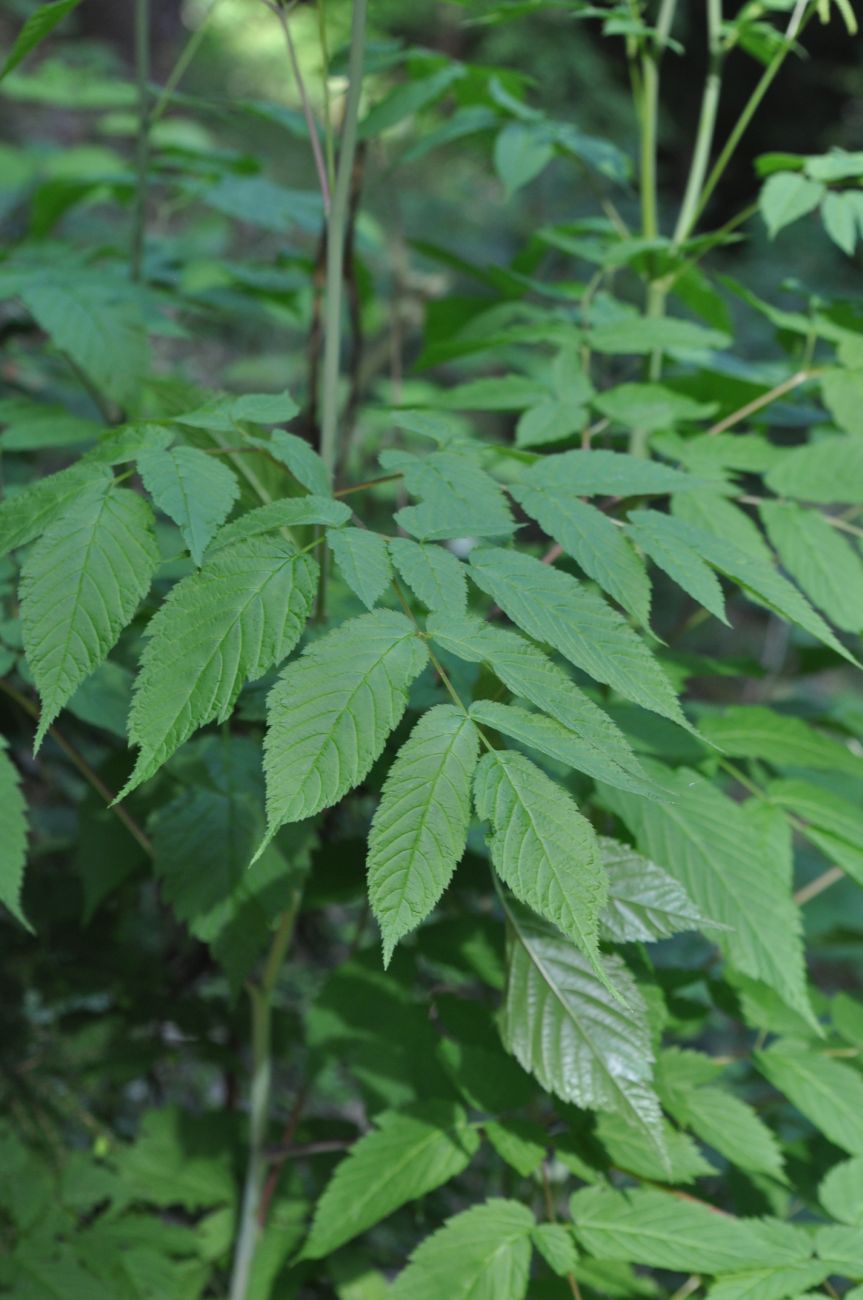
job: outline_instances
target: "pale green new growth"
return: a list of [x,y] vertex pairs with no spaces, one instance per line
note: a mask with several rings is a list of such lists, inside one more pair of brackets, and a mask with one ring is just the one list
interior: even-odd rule
[[375,1128],[359,1141],[336,1168],[315,1209],[315,1217],[301,1257],[318,1260],[396,1211],[400,1206],[425,1195],[465,1170],[480,1144],[479,1134],[460,1107],[444,1102],[432,1102],[401,1113],[387,1112],[377,1117]]
[[155,504],[178,525],[194,562],[198,567],[202,564],[205,551],[214,534],[227,517],[240,491],[235,476],[223,462],[195,448],[181,445],[166,450],[160,449],[143,452],[138,458],[138,465],[143,481]]
[[517,898],[554,924],[588,956],[594,967],[598,967],[598,919],[606,900],[607,887],[595,833],[568,793],[522,755],[507,751],[490,751],[480,761],[473,781],[477,814],[492,826],[489,846],[495,869]]
[[[636,983],[619,956],[603,957],[604,977],[599,979],[590,960],[553,928],[516,905],[509,905],[509,966],[506,996],[499,1023],[506,1046],[547,1091],[582,1108],[606,1110],[626,1116],[646,1132],[662,1154],[661,1113],[652,1083],[654,1057],[645,1004]],[[621,993],[624,1003],[608,996],[609,982]]]
[[21,615],[25,652],[43,704],[34,746],[38,750],[50,724],[81,683],[96,669],[116,643],[147,591],[159,560],[152,528],[152,512],[146,502],[128,489],[106,489],[107,483],[98,480],[49,526],[29,556],[22,572]]
[[391,1290],[391,1300],[489,1300],[525,1300],[528,1290],[532,1232],[535,1226],[534,1215],[523,1205],[514,1201],[492,1199],[449,1219],[442,1228],[425,1239],[413,1253],[407,1266],[397,1278]]
[[129,719],[129,737],[141,750],[124,794],[148,778],[195,730],[209,722],[227,718],[245,681],[256,679],[288,654],[300,637],[313,603],[318,570],[312,557],[299,555],[292,543],[279,539],[254,538],[217,552],[201,569],[176,585],[150,625]]
[[408,687],[427,663],[427,650],[404,615],[381,610],[347,621],[307,648],[301,658],[288,666],[270,693],[268,704],[268,728],[265,746],[268,818],[271,835],[284,823],[301,820],[337,802],[364,778],[406,709]]
[[392,577],[392,570],[386,539],[379,534],[361,528],[348,527],[328,532],[327,541],[338,569],[345,582],[369,610],[373,608],[388,587]]
[[514,623],[534,637],[553,646],[572,663],[597,681],[606,683],[632,701],[688,728],[687,722],[671,684],[641,638],[598,594],[569,575],[531,557],[514,551],[484,547],[471,553],[470,577],[497,602]]
[[452,705],[440,705],[424,714],[396,757],[388,775],[369,834],[367,863],[369,900],[382,931],[385,965],[399,939],[420,924],[436,905],[464,852],[470,818],[470,787],[480,743],[472,721]]

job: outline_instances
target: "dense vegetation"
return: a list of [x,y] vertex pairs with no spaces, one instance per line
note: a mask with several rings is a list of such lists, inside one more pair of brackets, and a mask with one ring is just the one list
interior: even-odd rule
[[[0,447],[3,471],[0,651],[0,895],[3,911],[0,1292],[21,1300],[385,1300],[863,1298],[863,771],[863,301],[852,292],[863,232],[863,154],[846,151],[838,121],[814,153],[808,123],[785,122],[779,148],[741,166],[761,115],[805,49],[831,31],[859,65],[851,0],[706,0],[703,11],[671,1],[477,0],[459,5],[221,0],[189,5],[181,42],[175,6],[124,5],[135,67],[98,37],[98,0],[11,4],[0,88],[9,137],[0,147]],[[567,103],[567,49],[591,59],[596,97]],[[672,168],[661,141],[667,125],[686,163]],[[698,111],[675,123],[664,106],[686,102]]]

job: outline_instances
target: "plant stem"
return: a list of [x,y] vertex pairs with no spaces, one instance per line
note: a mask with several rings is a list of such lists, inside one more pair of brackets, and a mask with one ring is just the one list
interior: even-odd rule
[[326,277],[324,307],[324,342],[322,404],[321,456],[330,473],[334,472],[338,452],[339,394],[344,258],[344,246],[350,196],[351,178],[356,148],[368,0],[354,0],[349,65],[349,84],[331,210],[327,226]]
[[292,936],[301,898],[301,888],[297,886],[291,905],[282,915],[271,946],[259,984],[248,984],[252,1018],[252,1079],[250,1095],[250,1130],[249,1149],[238,1233],[228,1300],[246,1300],[255,1256],[260,1236],[259,1208],[267,1170],[266,1140],[269,1116],[272,1070],[272,1004],[273,994]]
[[659,105],[660,63],[666,47],[676,11],[677,0],[661,0],[654,38],[645,43],[642,64],[641,121],[641,192],[642,232],[645,239],[655,239],[658,234],[657,164],[657,138]]
[[167,110],[178,86],[198,51],[206,33],[207,26],[220,0],[213,0],[197,28],[193,31],[177,59],[149,114],[149,125],[150,131]]
[[782,66],[796,39],[809,17],[810,0],[799,0],[791,14],[782,44],[767,67],[743,109],[703,187],[695,215],[695,220],[703,212],[748,126]]
[[783,396],[819,374],[819,370],[805,369],[797,372],[789,378],[738,409],[712,426],[706,431],[708,435],[716,435],[724,432]]
[[335,155],[331,97],[329,83],[329,68],[330,60],[326,26],[326,0],[318,0],[317,8],[319,40],[322,60],[323,82],[325,153],[327,174],[331,192],[335,184]]
[[150,66],[150,0],[135,0],[135,55],[138,102],[137,150],[136,163],[136,191],[134,203],[130,259],[131,279],[138,283],[141,279],[149,183],[150,143],[149,94]]
[[691,165],[685,192],[674,234],[674,243],[677,247],[687,239],[695,224],[714,136],[721,89],[723,55],[722,46],[722,0],[707,0],[708,67]]
[[300,99],[322,197],[325,215],[329,218],[331,207],[331,187],[327,164],[324,159],[317,125],[297,55],[286,12],[279,4],[272,5],[266,0],[268,6],[274,10],[280,22],[285,38],[292,70]]

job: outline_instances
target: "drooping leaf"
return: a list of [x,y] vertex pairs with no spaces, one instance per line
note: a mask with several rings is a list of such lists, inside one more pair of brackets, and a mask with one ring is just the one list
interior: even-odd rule
[[821,210],[822,222],[827,233],[836,245],[849,256],[853,255],[859,234],[861,208],[854,200],[860,196],[832,191],[825,196]]
[[176,585],[151,623],[129,718],[129,738],[141,750],[124,794],[150,777],[195,730],[213,720],[227,718],[245,681],[256,679],[288,654],[300,637],[314,599],[318,572],[316,562],[283,539],[255,537],[218,551],[199,570]]
[[239,491],[236,479],[231,471],[224,463],[196,448],[181,445],[164,450],[145,451],[138,458],[138,466],[145,486],[156,506],[166,514],[178,525],[194,562],[200,567],[207,547],[217,530],[227,517]]
[[106,491],[106,483],[97,481],[51,523],[28,557],[22,573],[21,616],[26,657],[43,704],[34,747],[38,749],[51,722],[79,686],[107,656],[147,592],[158,561],[149,505],[133,492],[120,488]]
[[755,1053],[755,1063],[763,1075],[821,1132],[839,1147],[852,1155],[863,1155],[863,1079],[851,1065],[813,1050],[812,1045],[792,1040],[782,1040],[766,1050]]
[[269,695],[265,755],[268,817],[271,833],[286,822],[301,820],[335,803],[364,778],[406,708],[408,687],[427,662],[427,652],[410,622],[402,614],[381,610],[349,620],[306,649],[301,658],[288,666]]
[[539,1224],[532,1232],[532,1244],[557,1276],[565,1277],[573,1271],[577,1263],[577,1252],[572,1234],[564,1225],[555,1223]]
[[19,65],[28,54],[40,44],[62,20],[80,4],[82,0],[52,0],[42,4],[27,19],[18,34],[0,70],[0,82]]
[[401,576],[421,602],[430,610],[449,610],[460,615],[465,611],[467,603],[467,583],[465,567],[446,547],[418,543],[408,538],[393,538],[388,542],[393,563]]
[[640,636],[597,594],[571,576],[529,556],[512,551],[483,547],[470,553],[470,574],[474,581],[496,601],[513,622],[539,640],[548,642],[576,666],[596,680],[608,684],[630,700],[685,726],[689,726],[670,683]]
[[614,942],[652,942],[685,931],[697,929],[710,929],[716,925],[704,916],[675,878],[652,861],[621,842],[600,836],[599,845],[608,881],[608,898],[600,919],[602,934]]
[[651,596],[650,585],[644,566],[619,528],[603,513],[563,488],[549,486],[531,487],[529,483],[512,487],[512,494],[527,513],[578,563],[579,567],[643,625],[649,622]]
[[247,512],[220,528],[210,543],[207,553],[209,559],[218,551],[245,539],[305,525],[319,524],[331,527],[339,527],[351,517],[350,509],[341,502],[328,497],[308,496],[277,500]]
[[598,966],[598,918],[606,899],[606,884],[594,831],[568,793],[522,755],[506,751],[490,751],[483,756],[476,769],[474,788],[477,815],[492,826],[489,846],[495,869],[519,900],[554,924]]
[[850,632],[860,632],[863,627],[863,560],[836,528],[832,527],[823,514],[813,509],[803,509],[792,504],[770,503],[761,504],[761,515],[771,542],[776,549],[782,564],[808,597],[837,627]]
[[672,797],[664,803],[641,800],[620,790],[602,789],[603,801],[627,823],[642,851],[676,878],[703,913],[729,928],[716,932],[715,940],[732,967],[772,986],[795,1009],[812,1021],[805,979],[800,914],[791,897],[790,883],[782,863],[771,856],[756,829],[738,805],[697,773],[681,768],[663,778]]
[[432,1102],[401,1113],[387,1112],[377,1117],[374,1129],[358,1141],[337,1168],[316,1206],[314,1220],[301,1257],[320,1260],[403,1205],[427,1194],[463,1171],[479,1147],[479,1134],[460,1107],[440,1102]]
[[95,483],[101,483],[106,490],[112,478],[107,467],[83,463],[79,463],[57,473],[35,480],[0,503],[0,555],[25,545],[36,537],[85,490]]
[[802,1263],[811,1257],[810,1237],[804,1230],[776,1221],[735,1218],[706,1204],[645,1188],[624,1192],[605,1187],[589,1187],[576,1192],[569,1201],[577,1240],[584,1249],[602,1259],[618,1260],[687,1273],[711,1274]]
[[760,759],[780,768],[791,767],[811,768],[817,770],[843,772],[859,778],[863,773],[863,760],[843,743],[816,729],[806,720],[762,706],[738,705],[715,714],[705,714],[699,722],[703,735],[728,756]]
[[[500,1018],[501,1033],[506,1046],[547,1091],[580,1107],[614,1112],[628,1117],[648,1134],[658,1149],[662,1151],[661,1114],[652,1085],[653,1053],[645,1003],[629,971],[618,956],[602,958],[606,980],[599,979],[588,958],[550,926],[516,904],[508,904],[508,956],[509,962],[507,991]],[[607,982],[620,992],[622,1002],[609,997]]]
[[825,190],[823,185],[798,172],[778,172],[768,178],[761,191],[759,205],[771,239],[787,225],[791,224],[815,209],[824,197]]
[[22,909],[21,895],[27,852],[27,812],[25,800],[21,791],[18,773],[7,751],[5,741],[0,741],[0,902],[24,925],[30,927]]
[[436,905],[464,852],[470,816],[470,788],[478,754],[478,737],[472,721],[452,705],[440,705],[425,713],[399,752],[389,772],[369,835],[367,864],[370,905],[382,931],[385,965],[399,939],[420,924]]
[[346,527],[328,532],[327,541],[339,571],[347,584],[370,611],[383,594],[391,580],[392,572],[386,537],[362,528]]
[[678,538],[671,540],[661,522],[666,517],[653,511],[641,510],[630,512],[627,522],[627,530],[632,539],[663,571],[698,603],[723,622],[728,623],[722,589],[716,575],[695,549]]
[[536,1223],[530,1210],[518,1202],[494,1199],[463,1212],[448,1220],[444,1226],[420,1244],[411,1256],[409,1264],[398,1276],[391,1290],[391,1300],[440,1300],[444,1295],[450,1300],[525,1300],[528,1289],[532,1231]]
[[[674,518],[735,547],[751,560],[758,560],[770,568],[774,563],[771,551],[755,522],[740,506],[715,491],[694,491],[674,494],[671,499],[671,513]],[[685,535],[678,529],[671,539],[672,543]]]
[[615,785],[619,779],[628,782],[627,774],[640,784],[644,782],[644,773],[625,736],[604,711],[573,683],[564,670],[554,663],[535,645],[517,632],[493,626],[474,616],[460,616],[433,614],[428,621],[428,631],[442,648],[469,662],[486,662],[505,686],[517,696],[529,701],[575,735],[590,754],[591,767],[582,769],[596,776],[610,767],[614,773],[603,778]]

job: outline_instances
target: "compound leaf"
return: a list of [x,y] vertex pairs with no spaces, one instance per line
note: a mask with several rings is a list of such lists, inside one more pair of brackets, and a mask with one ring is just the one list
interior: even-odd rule
[[486,1300],[524,1300],[528,1290],[532,1232],[535,1226],[534,1215],[523,1205],[514,1201],[493,1199],[450,1218],[442,1228],[422,1242],[412,1255],[409,1264],[397,1278],[391,1290],[391,1300]]
[[196,448],[180,445],[174,447],[143,452],[138,458],[138,466],[145,486],[157,507],[177,524],[195,564],[202,565],[205,550],[217,530],[227,517],[238,495],[239,489],[235,476],[224,463]]

